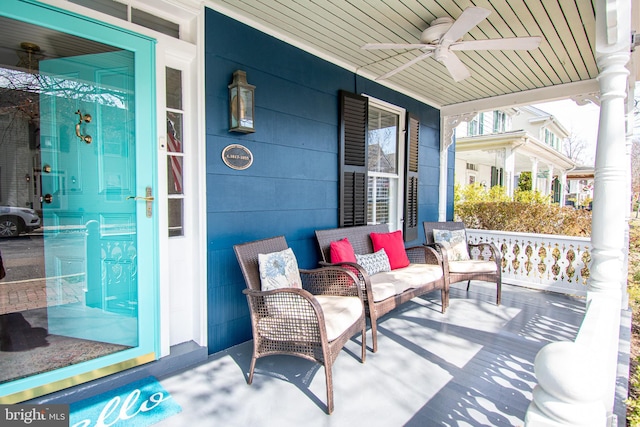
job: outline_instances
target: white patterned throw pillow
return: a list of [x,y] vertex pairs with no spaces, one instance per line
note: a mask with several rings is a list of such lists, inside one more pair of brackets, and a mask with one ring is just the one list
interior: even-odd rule
[[447,251],[447,256],[449,261],[461,261],[470,260],[467,248],[466,235],[465,230],[447,230],[433,229],[433,235],[435,243],[447,243],[443,245]]
[[357,264],[364,268],[368,275],[373,275],[380,272],[386,272],[391,271],[389,259],[384,249],[380,249],[380,250],[374,253],[370,254],[355,254]]
[[296,258],[291,248],[288,248],[282,251],[266,254],[258,254],[258,260],[261,283],[261,291],[283,288],[302,288],[301,278]]

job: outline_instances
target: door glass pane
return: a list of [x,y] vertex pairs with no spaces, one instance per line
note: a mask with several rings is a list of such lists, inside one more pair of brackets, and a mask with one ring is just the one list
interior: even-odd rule
[[170,198],[168,201],[168,210],[169,232],[169,237],[179,236],[183,235],[183,199],[177,199]]
[[178,110],[182,110],[182,70],[177,70],[166,66],[166,100],[167,108]]
[[21,44],[14,40],[0,40],[4,53],[0,67],[0,146],[0,249],[7,275],[0,283],[0,383],[64,367],[138,346],[137,209],[145,207],[134,200],[136,176],[135,150],[134,53],[102,44],[6,18],[0,18],[0,25],[8,29],[7,34],[32,34],[30,42]]

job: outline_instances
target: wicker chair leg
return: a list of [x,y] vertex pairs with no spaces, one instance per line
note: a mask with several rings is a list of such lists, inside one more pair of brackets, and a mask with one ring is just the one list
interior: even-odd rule
[[327,395],[327,413],[330,414],[332,413],[334,408],[333,397],[332,376],[332,372],[331,365],[326,362],[324,366],[325,368],[326,383]]
[[374,354],[376,351],[377,353],[377,319],[372,317],[371,320],[372,341],[372,346]]
[[257,358],[254,353],[251,360],[249,374],[247,380],[247,382],[250,386],[252,383]]
[[496,301],[498,306],[500,305],[501,301],[501,280],[498,280],[497,283],[497,297]]
[[471,280],[468,280],[467,289],[467,293],[469,291]]
[[441,292],[442,309],[441,310],[442,313],[445,313],[447,306],[447,293],[445,289],[442,289]]
[[363,327],[361,335],[362,344],[361,347],[361,363],[364,363],[366,358],[366,323]]

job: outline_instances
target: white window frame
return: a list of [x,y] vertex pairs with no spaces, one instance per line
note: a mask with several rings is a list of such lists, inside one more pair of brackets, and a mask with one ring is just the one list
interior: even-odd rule
[[[390,231],[399,230],[403,228],[404,209],[405,155],[406,121],[406,110],[398,106],[369,96],[369,108],[375,108],[389,112],[398,116],[397,149],[396,157],[397,161],[396,169],[397,173],[393,174],[389,173],[377,172],[368,171],[368,177],[381,177],[396,180],[396,186],[397,190],[394,199],[390,202],[389,217],[389,223]],[[367,188],[367,195],[370,189]]]

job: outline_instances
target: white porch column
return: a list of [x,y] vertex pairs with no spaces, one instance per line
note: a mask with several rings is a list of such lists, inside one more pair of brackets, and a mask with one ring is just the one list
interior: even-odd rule
[[[596,0],[596,58],[600,73],[598,77],[601,104],[596,154],[592,228],[592,261],[587,296],[589,306],[575,343],[555,343],[545,346],[536,357],[535,370],[539,383],[534,390],[534,398],[526,417],[526,426],[592,426],[617,425],[616,417],[613,413],[615,393],[621,300],[621,284],[624,268],[625,220],[629,207],[627,192],[629,175],[626,161],[625,102],[628,71],[625,67],[630,58],[631,0]],[[579,354],[583,360],[572,368],[560,369],[557,362]],[[585,393],[578,390],[583,385],[588,385],[588,390],[600,390],[600,393]]]
[[504,155],[504,182],[506,189],[507,194],[509,197],[513,197],[514,191],[515,169],[515,154],[511,147],[506,147]]
[[537,179],[538,171],[538,159],[536,158],[531,158],[532,165],[531,168],[531,183],[532,189],[531,187],[532,192],[537,190],[537,185],[538,177]]
[[550,195],[551,197],[553,194],[553,179],[554,169],[553,165],[549,165],[548,174],[548,179],[546,187],[546,194]]
[[441,130],[440,135],[440,155],[439,176],[440,174],[439,187],[438,214],[438,221],[446,221],[448,174],[448,149],[455,140],[455,128],[458,124],[472,120],[478,114],[476,112],[451,116],[441,116],[441,121],[440,126]]
[[614,52],[598,55],[598,64],[601,71],[598,79],[601,89],[601,99],[600,118],[596,152],[592,227],[593,263],[591,269],[591,279],[589,283],[589,291],[619,295],[620,276],[623,269],[624,238],[625,220],[629,206],[627,195],[628,184],[626,146],[625,115],[626,80],[629,73],[625,66],[630,57],[628,47],[626,52]]

